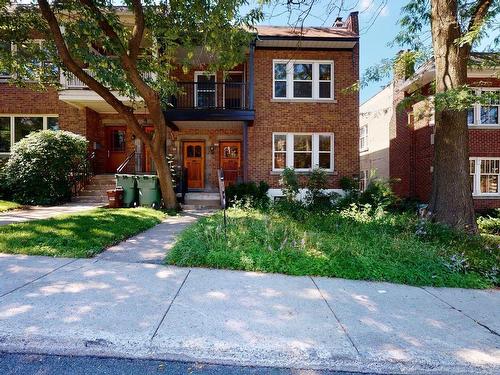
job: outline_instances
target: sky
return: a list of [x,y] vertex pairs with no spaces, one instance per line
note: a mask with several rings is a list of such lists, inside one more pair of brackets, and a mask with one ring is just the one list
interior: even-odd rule
[[[399,51],[399,47],[391,47],[387,44],[393,40],[399,30],[397,23],[400,13],[401,7],[405,4],[405,0],[347,0],[344,2],[352,4],[360,13],[360,70],[361,74],[369,67],[375,65],[385,58],[391,58]],[[285,25],[289,24],[288,19],[289,14],[285,8],[274,8],[266,7],[265,10],[266,15],[264,20],[259,23],[269,25]],[[328,17],[323,16],[327,13],[324,9],[315,8],[307,18],[304,25],[309,26],[331,26],[338,13],[333,14]],[[373,82],[361,90],[360,95],[361,104],[374,95],[387,83],[389,79],[384,82]],[[349,12],[339,14],[345,19]]]

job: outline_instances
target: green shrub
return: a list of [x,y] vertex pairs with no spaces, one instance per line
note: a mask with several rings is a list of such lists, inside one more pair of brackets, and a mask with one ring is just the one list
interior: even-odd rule
[[34,204],[49,205],[69,201],[71,197],[71,177],[78,167],[81,167],[85,160],[87,151],[87,142],[84,137],[65,131],[56,131],[47,130],[32,133],[14,145],[12,149],[12,154],[5,168],[5,176],[7,185],[15,201],[24,204]]
[[332,196],[324,191],[328,186],[328,177],[326,173],[323,169],[315,168],[311,173],[308,180],[306,187],[307,189],[305,198],[305,202],[309,209],[314,210],[327,210],[331,208],[331,204]]
[[482,233],[485,233],[495,235],[500,235],[500,218],[492,217],[478,217],[477,219],[477,223],[479,228]]
[[396,196],[393,192],[391,186],[390,181],[384,179],[376,178],[371,179],[366,188],[365,191],[361,192],[359,196],[359,203],[363,205],[368,204],[376,208],[386,208],[395,204],[397,200]]
[[297,174],[293,168],[286,167],[283,171],[279,182],[284,196],[287,202],[293,202],[297,200],[297,196],[299,192],[299,182]]
[[255,208],[266,208],[269,204],[269,198],[267,194],[270,185],[262,181],[257,185],[255,182],[241,183],[231,185],[226,188],[226,198],[228,206],[233,206],[237,204],[241,204]]

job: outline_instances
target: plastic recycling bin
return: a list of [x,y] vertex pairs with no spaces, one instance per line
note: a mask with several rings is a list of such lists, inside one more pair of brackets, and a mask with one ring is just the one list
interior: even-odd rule
[[117,188],[115,189],[107,190],[107,192],[109,208],[119,208],[123,207],[123,196],[124,190],[121,188]]
[[160,206],[161,196],[159,183],[157,175],[136,175],[137,182],[137,186],[139,191],[139,204],[142,206],[153,207],[157,208]]
[[136,200],[137,184],[136,179],[134,175],[126,174],[116,174],[116,186],[123,188],[124,193],[123,194],[123,207],[132,207]]

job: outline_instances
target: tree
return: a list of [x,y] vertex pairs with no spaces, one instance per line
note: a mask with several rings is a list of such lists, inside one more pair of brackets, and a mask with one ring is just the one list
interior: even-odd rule
[[[437,221],[453,227],[471,232],[477,232],[472,194],[470,183],[467,116],[466,111],[469,106],[476,101],[498,100],[498,94],[486,94],[478,97],[467,86],[467,70],[472,50],[489,37],[489,47],[500,45],[500,0],[407,0],[399,21],[400,31],[393,43],[405,48],[409,47],[411,52],[385,60],[365,72],[360,87],[368,82],[381,80],[391,74],[395,66],[406,71],[409,66],[434,60],[436,70],[435,85],[435,149],[431,198],[429,208],[432,218]],[[326,22],[327,16],[335,16],[358,7],[358,1],[336,0],[301,0],[293,1],[275,0],[287,9],[290,15],[290,24],[300,28],[308,17],[314,13],[313,7],[321,8],[320,17]],[[368,6],[373,13],[364,29],[365,33],[386,4],[387,0],[372,0]],[[500,66],[500,55],[497,51],[495,56],[483,60],[479,64]],[[404,102],[422,98],[419,92]]]
[[[171,72],[180,65],[184,70],[198,63],[197,56],[204,54],[210,56],[206,70],[229,69],[243,60],[251,35],[245,30],[261,17],[258,9],[251,10],[245,15],[240,15],[240,8],[247,0],[225,0],[214,2],[199,0],[182,1],[126,0],[121,7],[116,7],[111,0],[85,0],[55,1],[39,0],[30,5],[13,5],[11,1],[0,0],[0,43],[14,45],[17,53],[11,53],[10,49],[0,50],[0,70],[12,73],[12,83],[43,89],[58,86],[57,68],[73,74],[106,101],[121,117],[135,136],[143,142],[150,151],[156,167],[165,206],[169,208],[176,207],[176,198],[167,161],[166,143],[168,122],[163,113],[169,98],[178,91]],[[154,135],[148,134],[141,125],[135,111],[142,101],[154,126]],[[114,91],[130,99],[125,102],[119,100]],[[32,42],[34,38],[46,41],[42,44]]]

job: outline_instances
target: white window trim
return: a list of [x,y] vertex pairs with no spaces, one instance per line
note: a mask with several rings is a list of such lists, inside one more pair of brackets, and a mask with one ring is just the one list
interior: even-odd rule
[[[500,197],[500,191],[497,193],[481,193],[480,181],[481,173],[481,160],[500,160],[500,157],[470,157],[469,160],[475,160],[474,182],[473,191],[472,193],[473,197]],[[499,184],[500,182],[500,176],[499,178]]]
[[[359,146],[359,150],[360,152],[364,152],[368,151],[368,125],[366,124],[362,126],[361,125],[360,130]],[[364,138],[365,144],[363,148],[362,146],[362,141]],[[364,136],[362,133],[363,129],[366,129]]]
[[365,191],[367,187],[369,179],[369,171],[367,170],[361,170],[360,173],[361,174],[360,179],[360,189],[361,191]]
[[[482,105],[479,103],[475,103],[473,107],[474,115],[474,123],[468,123],[468,126],[474,128],[500,128],[500,104],[496,105],[499,109],[499,119],[497,124],[482,124],[480,118]],[[489,87],[487,88],[473,88],[473,92],[474,90],[477,96],[482,92],[487,91],[500,91],[500,87]]]
[[213,76],[215,77],[214,81],[215,87],[215,107],[217,107],[217,101],[218,97],[217,92],[217,74],[206,71],[195,71],[194,74],[195,89],[194,90],[194,104],[195,108],[198,108],[198,100],[197,98],[198,88],[197,84],[199,75],[200,76]]
[[[59,114],[31,114],[33,113],[27,114],[1,114],[0,112],[0,117],[10,117],[10,140],[11,150],[15,143],[15,118],[22,117],[42,117],[43,121],[43,130],[48,130],[48,117],[55,117],[59,118]],[[0,152],[0,156],[9,156],[12,152]]]
[[[273,81],[272,79],[273,100],[278,101],[295,101],[318,102],[335,102],[334,83],[334,60],[293,60],[273,59],[272,73]],[[312,98],[298,97],[293,96],[293,64],[313,64],[312,77]],[[319,93],[319,82],[328,82],[324,80],[320,81],[319,78],[319,64],[330,64],[331,70],[330,90],[331,96],[330,98],[320,98]],[[276,97],[275,92],[275,64],[286,64],[286,97]],[[298,81],[301,82],[311,82],[309,81]]]
[[333,172],[335,167],[334,164],[334,148],[335,140],[334,133],[317,132],[311,133],[299,132],[295,133],[277,132],[272,134],[272,168],[273,172],[281,172],[285,169],[280,169],[275,167],[275,152],[281,152],[274,149],[275,142],[274,141],[276,135],[286,135],[286,153],[285,162],[287,167],[293,168],[294,149],[294,135],[312,135],[312,168],[294,168],[295,172],[310,172],[314,169],[319,167],[319,157],[320,153],[319,146],[319,136],[329,136],[331,140],[331,144],[330,151],[322,151],[325,153],[330,153],[330,169],[321,169],[327,172]]

